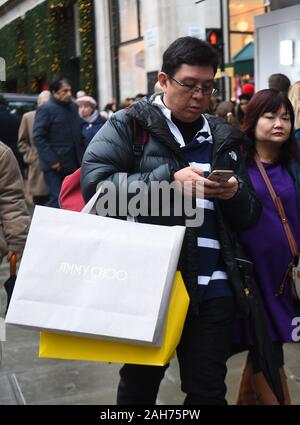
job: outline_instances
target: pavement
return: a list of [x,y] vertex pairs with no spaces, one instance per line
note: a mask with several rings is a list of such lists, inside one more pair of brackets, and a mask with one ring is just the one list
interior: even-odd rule
[[[38,358],[39,335],[38,331],[29,331],[9,324],[6,328],[6,341],[2,343],[2,356],[0,355],[0,405],[114,405],[118,380],[119,364],[100,363],[95,362],[42,359]],[[181,392],[177,359],[174,359],[166,373],[165,377],[161,384],[157,402],[158,405],[181,405],[185,395]],[[293,404],[300,405],[300,343],[296,344],[287,344],[285,348],[286,370],[290,392]],[[226,381],[228,390],[227,399],[229,404],[235,404],[236,395],[239,382],[241,369],[245,360],[245,352],[231,358],[228,363],[228,373]],[[4,262],[0,267],[0,316],[3,317],[6,303],[6,297],[3,284],[8,275],[8,267]]]

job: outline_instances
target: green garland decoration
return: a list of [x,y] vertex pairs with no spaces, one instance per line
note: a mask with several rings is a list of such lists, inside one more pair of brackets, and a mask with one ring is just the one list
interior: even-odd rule
[[80,86],[89,94],[95,96],[95,66],[94,38],[93,23],[93,4],[91,0],[79,0],[78,4],[79,8],[80,34],[81,59],[80,62]]
[[[68,70],[70,45],[73,41],[70,37],[73,24],[72,15],[73,0],[47,0],[26,13],[24,18],[18,18],[0,30],[0,57],[5,58],[7,80],[17,82],[17,92],[38,93],[39,89],[39,81],[44,78],[48,83],[59,74],[68,77]],[[89,95],[95,95],[96,89],[96,83],[94,70],[95,54],[93,20],[93,0],[78,0],[79,11],[81,52],[80,63],[80,88],[85,90]]]
[[[21,91],[25,89],[27,81],[26,69],[24,33],[23,20],[19,18],[3,28],[0,33],[0,57],[4,58],[6,63],[6,76],[7,80],[17,81]],[[5,83],[1,83],[1,90],[5,90]]]

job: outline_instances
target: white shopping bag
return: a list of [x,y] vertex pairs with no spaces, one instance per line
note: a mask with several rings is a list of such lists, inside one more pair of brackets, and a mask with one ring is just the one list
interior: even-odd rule
[[156,345],[160,345],[174,277],[185,230],[182,226],[169,227],[128,222],[121,220],[44,207],[36,206],[9,309],[6,318],[7,323],[43,330],[75,334],[81,336],[110,338]]

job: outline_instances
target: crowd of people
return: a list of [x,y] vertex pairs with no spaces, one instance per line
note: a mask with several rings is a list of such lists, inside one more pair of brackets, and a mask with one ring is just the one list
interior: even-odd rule
[[[134,99],[126,99],[119,109],[113,99],[99,112],[95,98],[80,90],[73,99],[71,84],[65,77],[52,82],[48,91],[40,93],[37,111],[25,114],[13,143],[5,139],[6,117],[0,124],[0,140],[10,145],[17,158],[5,144],[0,143],[0,178],[1,186],[0,209],[0,254],[9,260],[13,251],[21,255],[29,225],[29,217],[22,193],[22,177],[17,163],[18,153],[29,167],[27,190],[35,204],[41,203],[58,208],[61,186],[65,177],[80,170],[82,195],[85,203],[93,196],[99,183],[108,180],[117,184],[121,173],[127,173],[128,182],[143,181],[149,188],[152,182],[176,182],[178,190],[185,196],[186,182],[191,184],[190,196],[197,198],[197,182],[204,186],[204,223],[198,227],[187,227],[178,268],[181,272],[190,297],[190,306],[177,352],[182,390],[186,395],[184,405],[226,405],[226,362],[237,351],[248,351],[247,361],[242,372],[237,404],[261,404],[266,405],[291,404],[284,371],[283,343],[292,342],[292,319],[300,314],[299,306],[291,296],[289,278],[291,265],[298,265],[295,250],[300,251],[300,154],[297,142],[300,138],[300,82],[291,83],[283,74],[270,75],[268,88],[256,92],[253,84],[245,83],[237,103],[225,101],[212,105],[211,99],[215,94],[214,79],[218,64],[217,54],[208,43],[193,37],[181,37],[173,42],[163,54],[162,66],[153,95],[138,94]],[[168,366],[160,367],[126,364],[120,370],[120,380],[117,391],[118,405],[155,404],[160,384]],[[272,353],[272,366],[278,373],[280,388],[275,389],[266,375],[259,351],[262,337]],[[138,162],[132,148],[132,122],[137,122],[149,135]],[[171,213],[169,217],[162,216],[135,217],[140,222],[169,225],[185,225],[185,216],[178,217]],[[229,180],[210,180],[208,174],[215,169],[234,171]],[[252,323],[258,313],[265,324],[265,333],[259,335]],[[296,248],[292,249],[281,214],[287,219]],[[14,189],[9,186],[9,173],[14,173]],[[278,197],[283,206],[278,213]],[[3,102],[0,97],[0,120]],[[125,218],[117,211],[116,218]],[[14,204],[9,200],[14,192]]]

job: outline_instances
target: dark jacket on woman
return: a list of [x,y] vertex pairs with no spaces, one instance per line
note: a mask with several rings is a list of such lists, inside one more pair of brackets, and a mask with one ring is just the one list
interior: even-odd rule
[[[95,192],[97,184],[102,181],[106,180],[114,182],[118,193],[119,187],[127,192],[123,179],[119,181],[120,173],[127,173],[128,185],[133,181],[144,181],[150,189],[151,181],[163,181],[172,182],[174,172],[189,165],[178,143],[169,129],[167,122],[160,109],[152,104],[154,96],[134,103],[130,109],[117,111],[98,133],[88,147],[83,158],[81,180],[84,197],[87,202]],[[212,169],[233,169],[239,182],[238,193],[231,199],[226,201],[214,200],[217,217],[221,247],[229,279],[241,311],[245,313],[247,309],[241,278],[235,259],[236,253],[235,232],[243,230],[255,224],[259,218],[261,207],[253,190],[243,163],[241,160],[240,145],[243,139],[242,132],[228,124],[222,119],[214,117],[207,117],[213,137]],[[179,267],[181,271],[191,299],[191,309],[196,315],[198,311],[197,294],[197,276],[195,260],[197,256],[196,229],[192,227],[187,227],[181,255]],[[138,162],[134,158],[132,140],[133,119],[149,133],[149,139]],[[171,225],[185,225],[185,217],[174,217],[138,217],[139,221],[156,224]]]
[[86,122],[83,118],[82,121],[82,134],[84,146],[85,149],[96,134],[105,123],[106,121],[107,120],[99,115],[98,116],[94,122],[90,123]]

